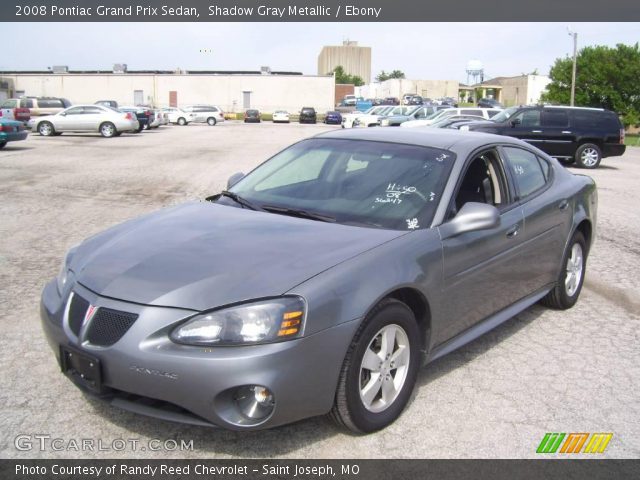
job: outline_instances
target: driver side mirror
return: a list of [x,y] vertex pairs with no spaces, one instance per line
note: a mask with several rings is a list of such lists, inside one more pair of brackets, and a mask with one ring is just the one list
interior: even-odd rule
[[245,174],[241,172],[238,172],[230,176],[227,182],[227,189],[231,188],[231,187],[237,183],[243,178],[244,178]]
[[520,118],[516,118],[512,120],[511,121],[511,126],[514,127],[521,124],[521,120]]
[[468,202],[462,206],[462,207],[455,217],[448,222],[439,227],[442,239],[452,238],[463,233],[490,229],[500,226],[500,215],[498,209],[492,205],[484,203]]

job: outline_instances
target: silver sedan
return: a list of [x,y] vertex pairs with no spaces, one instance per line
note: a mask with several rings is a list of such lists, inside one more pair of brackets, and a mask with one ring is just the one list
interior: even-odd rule
[[113,137],[125,132],[137,131],[139,127],[138,119],[131,113],[127,113],[102,105],[74,105],[54,115],[39,117],[32,119],[29,124],[33,131],[37,131],[41,135],[46,136],[59,135],[65,132],[98,132],[104,137]]

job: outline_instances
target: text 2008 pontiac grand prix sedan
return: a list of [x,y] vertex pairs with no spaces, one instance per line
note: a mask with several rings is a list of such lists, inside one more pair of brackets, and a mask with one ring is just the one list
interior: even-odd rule
[[103,397],[122,408],[165,419],[237,429],[266,428],[329,412],[339,423],[356,432],[372,432],[393,423],[407,404],[420,366],[458,348],[536,302],[563,310],[574,305],[580,293],[596,221],[597,191],[591,178],[570,174],[553,158],[517,139],[470,132],[373,129],[330,132],[292,145],[244,176],[233,175],[228,190],[202,201],[170,208],[127,222],[90,238],[70,250],[58,277],[44,288],[41,306],[43,328],[64,373],[80,387]]

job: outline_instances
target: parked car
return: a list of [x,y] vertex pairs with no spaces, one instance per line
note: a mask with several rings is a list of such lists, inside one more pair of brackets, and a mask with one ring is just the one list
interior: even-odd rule
[[244,123],[260,123],[261,121],[261,115],[258,109],[250,109],[245,111],[244,116]]
[[438,111],[438,106],[430,105],[423,106],[417,106],[403,114],[390,116],[383,119],[381,119],[380,126],[399,126],[405,122],[413,120],[418,120],[426,118]]
[[423,102],[423,97],[419,95],[415,95],[411,97],[408,102],[408,105],[423,105],[424,101]]
[[116,109],[118,109],[118,102],[114,100],[100,100],[95,102],[96,105],[101,105],[110,107]]
[[298,142],[271,158],[246,175],[235,174],[226,190],[207,198],[155,212],[93,235],[68,252],[58,276],[43,287],[40,310],[43,332],[63,373],[78,387],[121,408],[167,420],[210,425],[242,431],[269,428],[328,413],[342,426],[361,434],[385,428],[401,414],[412,394],[419,368],[468,343],[539,301],[555,309],[568,309],[577,303],[585,277],[586,264],[596,229],[597,192],[592,178],[571,173],[554,159],[526,143],[510,137],[435,129],[381,129],[335,130]]
[[325,124],[332,124],[341,125],[342,121],[342,115],[340,112],[336,111],[328,111],[325,116],[324,121]]
[[384,108],[374,113],[360,115],[354,119],[353,123],[353,127],[356,128],[370,127],[379,126],[381,118],[392,112],[396,107],[390,106],[385,106]]
[[492,98],[481,98],[480,100],[479,98],[477,105],[478,107],[487,108],[503,108],[502,104],[496,100]]
[[[477,121],[480,117],[473,115],[454,115],[441,118],[430,124],[428,127],[435,128],[456,128],[456,126],[462,124],[466,124],[472,121]],[[413,122],[407,122],[402,126],[407,126],[407,124]]]
[[405,105],[409,105],[410,103],[411,98],[415,95],[413,94],[404,94],[402,98],[402,104]]
[[381,104],[384,105],[400,105],[400,101],[395,97],[386,97],[382,102]]
[[363,112],[356,111],[351,113],[342,115],[342,128],[352,128],[355,120],[359,117],[365,115],[374,115],[378,114],[383,111],[387,110],[390,106],[376,106],[369,109]]
[[9,120],[14,120],[27,124],[31,117],[30,111],[27,107],[19,107],[20,101],[15,99],[10,99],[4,101],[0,106],[0,117]]
[[4,117],[0,117],[0,149],[4,148],[8,142],[24,140],[28,137],[28,132],[25,128],[23,122]]
[[211,105],[191,105],[189,106],[183,106],[182,109],[186,112],[193,113],[192,122],[201,123],[206,123],[211,126],[215,126],[218,122],[224,122],[224,113],[219,107]]
[[182,126],[188,125],[192,121],[195,116],[195,114],[188,112],[176,107],[166,107],[161,110],[166,113],[167,113],[168,117],[169,123],[176,124]]
[[615,113],[606,109],[559,106],[526,106],[508,108],[492,118],[490,122],[474,122],[461,126],[461,130],[469,130],[506,135],[521,139],[534,145],[551,156],[575,163],[581,168],[596,169],[603,158],[623,155],[626,148],[624,141],[625,134],[624,127]]
[[137,131],[138,133],[145,129],[148,129],[155,118],[155,114],[153,112],[150,107],[144,106],[120,106],[118,110],[122,112],[130,113],[135,116],[139,124]]
[[156,129],[161,126],[169,124],[168,117],[168,113],[164,112],[160,109],[154,109],[153,111],[154,115],[154,119],[148,128],[152,129]]
[[357,95],[349,94],[344,96],[341,102],[342,107],[343,106],[355,106],[358,99],[359,98],[355,96]]
[[502,109],[494,108],[485,108],[467,107],[465,108],[446,108],[435,112],[425,118],[405,122],[400,126],[409,128],[413,127],[428,126],[444,118],[459,115],[465,115],[474,116],[478,119],[490,119],[502,111]]
[[273,113],[272,118],[273,123],[289,123],[290,121],[290,117],[288,112],[283,110],[278,110]]
[[299,117],[299,123],[310,123],[315,124],[316,122],[316,112],[314,108],[312,107],[303,107],[300,112]]
[[23,108],[29,108],[31,117],[56,114],[57,113],[72,105],[70,101],[64,98],[52,97],[21,97],[19,100],[19,106]]
[[30,120],[30,125],[33,131],[37,131],[40,135],[45,136],[59,135],[65,132],[98,132],[104,137],[111,137],[118,136],[124,132],[136,132],[139,128],[139,123],[134,114],[130,112],[125,112],[101,105],[74,105],[54,115],[35,117]]

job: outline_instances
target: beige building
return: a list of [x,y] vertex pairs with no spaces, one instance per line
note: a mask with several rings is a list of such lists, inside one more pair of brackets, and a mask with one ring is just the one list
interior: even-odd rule
[[68,98],[73,104],[92,103],[98,100],[116,100],[120,105],[149,104],[159,107],[194,104],[213,104],[229,112],[240,112],[248,108],[256,108],[264,112],[282,109],[295,113],[305,106],[313,107],[320,112],[333,109],[335,94],[335,82],[333,76],[313,76],[289,73],[260,74],[260,72],[229,73],[193,72],[134,72],[122,73],[100,72],[72,72],[66,73],[38,72],[0,72],[0,85],[5,85],[11,89],[5,92],[5,96],[46,96]]
[[345,72],[350,75],[358,75],[367,85],[371,80],[371,48],[359,46],[357,42],[353,41],[344,41],[342,46],[324,46],[321,51],[318,57],[318,75],[325,75],[333,70],[338,66],[342,66]]
[[551,80],[547,75],[519,75],[511,77],[499,77],[493,78],[476,85],[460,87],[460,98],[465,99],[470,96],[477,100],[481,98],[493,98],[501,102],[505,107],[521,105],[528,105],[540,103],[541,96],[546,90]]

